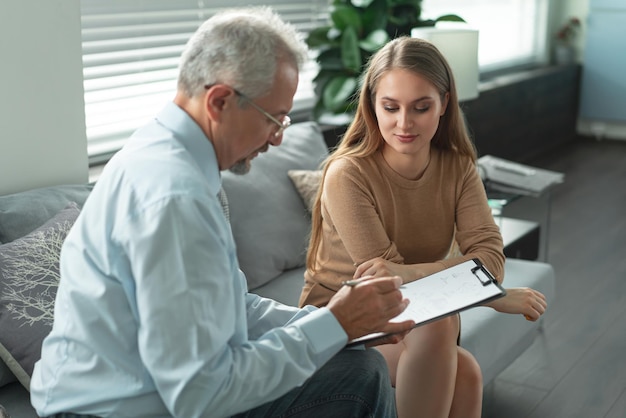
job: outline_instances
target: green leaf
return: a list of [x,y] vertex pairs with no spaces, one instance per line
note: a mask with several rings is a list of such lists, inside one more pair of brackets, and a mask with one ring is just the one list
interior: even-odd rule
[[387,22],[387,5],[385,0],[374,0],[365,10],[362,14],[361,18],[366,32],[371,32],[378,29],[385,29]]
[[327,45],[329,41],[328,34],[332,27],[329,26],[322,26],[324,27],[319,27],[312,30],[308,35],[306,41],[308,46],[312,48],[316,48],[318,47]]
[[395,25],[400,26],[404,26],[409,25],[413,26],[419,20],[420,10],[415,8],[410,5],[396,5],[391,11],[389,15],[389,21]]
[[358,44],[361,48],[369,52],[374,52],[379,49],[389,41],[389,36],[385,30],[381,29],[372,32],[363,40]]
[[414,26],[417,27],[434,27],[436,23],[436,21],[431,19],[426,19],[428,20],[421,20]]
[[321,70],[326,70],[345,71],[345,67],[342,60],[341,51],[339,48],[331,48],[321,52],[317,58]]
[[358,84],[356,77],[340,76],[329,81],[323,92],[322,98],[324,107],[334,113],[344,108],[356,91],[356,88]]
[[406,6],[411,7],[416,9],[420,9],[421,7],[422,0],[386,0],[386,2],[389,7]]
[[313,80],[314,85],[314,89],[316,96],[320,97],[329,81],[333,79],[340,76],[345,76],[345,73],[341,71],[325,70],[320,70]]
[[331,19],[338,30],[343,31],[347,28],[352,27],[359,33],[362,29],[362,22],[359,14],[355,8],[351,6],[339,4],[332,7],[331,10]]
[[347,27],[344,31],[341,41],[341,57],[343,65],[348,69],[356,73],[360,72],[362,63],[361,50],[360,52],[358,37],[355,29],[351,27]]
[[436,19],[436,22],[442,21],[459,22],[466,22],[464,19],[459,16],[455,14],[447,14],[441,16]]

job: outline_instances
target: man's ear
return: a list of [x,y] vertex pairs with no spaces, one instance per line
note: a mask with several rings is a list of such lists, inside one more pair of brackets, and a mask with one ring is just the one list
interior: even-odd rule
[[233,103],[231,99],[235,94],[233,89],[225,85],[217,84],[210,87],[207,91],[204,102],[205,108],[210,118],[214,120],[220,120],[223,111],[229,107]]

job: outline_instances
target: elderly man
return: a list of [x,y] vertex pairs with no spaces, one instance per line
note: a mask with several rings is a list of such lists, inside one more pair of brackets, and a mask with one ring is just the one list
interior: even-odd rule
[[325,309],[291,307],[247,293],[245,278],[238,265],[233,237],[217,196],[221,188],[220,169],[245,173],[255,155],[280,144],[297,86],[299,69],[306,58],[306,47],[294,29],[267,8],[225,11],[206,21],[190,39],[181,60],[177,95],[150,123],[137,131],[107,165],[65,242],[61,257],[61,279],[56,300],[54,326],[43,345],[41,360],[36,364],[31,383],[31,401],[42,417],[110,416],[191,417],[257,416],[324,417],[395,417],[395,404],[384,360],[374,349],[344,350],[348,340],[376,331],[399,333],[390,340],[397,343],[413,324],[409,321],[397,324],[388,322],[407,306],[398,289],[402,281],[398,278],[380,278],[340,290]]

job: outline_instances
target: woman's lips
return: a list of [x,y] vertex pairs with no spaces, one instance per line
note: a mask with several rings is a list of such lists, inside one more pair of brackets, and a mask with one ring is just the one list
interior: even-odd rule
[[396,136],[400,142],[406,143],[414,141],[417,136],[418,135],[406,134],[396,134]]

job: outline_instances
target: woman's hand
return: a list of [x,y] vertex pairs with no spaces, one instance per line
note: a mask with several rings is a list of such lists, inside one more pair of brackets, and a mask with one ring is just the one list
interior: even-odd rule
[[524,288],[514,288],[506,289],[507,295],[484,305],[490,307],[499,312],[514,314],[523,314],[526,319],[530,321],[536,321],[545,311],[547,307],[547,303],[545,297],[542,293],[530,288],[522,287]]
[[426,263],[410,265],[400,264],[390,261],[380,257],[376,257],[360,264],[356,269],[353,278],[356,279],[366,276],[378,277],[397,276],[402,278],[404,283],[407,283],[434,273],[442,269],[442,265],[435,263]]
[[406,284],[407,278],[414,277],[414,272],[406,265],[398,264],[380,257],[378,257],[362,263],[357,268],[354,274],[353,278],[356,279],[366,276],[378,277],[395,276],[401,277]]

